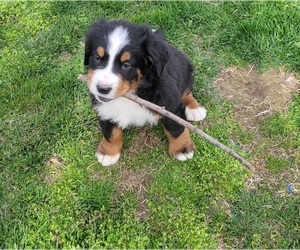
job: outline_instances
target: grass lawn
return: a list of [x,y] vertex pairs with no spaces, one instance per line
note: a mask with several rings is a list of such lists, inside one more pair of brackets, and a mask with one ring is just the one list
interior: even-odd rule
[[[45,2],[16,2],[0,2],[0,153],[0,248],[300,248],[300,170],[300,86],[296,75],[300,73],[300,4],[296,2]],[[85,72],[83,65],[84,48],[83,43],[86,30],[99,16],[109,19],[128,19],[135,23],[148,23],[153,27],[163,29],[169,41],[184,51],[191,59],[195,67],[195,97],[208,109],[208,117],[197,126],[238,152],[258,166],[256,173],[251,173],[235,159],[193,134],[197,149],[193,159],[183,163],[169,157],[167,153],[167,142],[161,127],[126,130],[124,138],[124,150],[119,162],[111,167],[102,167],[93,155],[101,137],[96,117],[90,106],[88,88],[76,79],[78,75]],[[249,119],[249,105],[229,98],[241,92],[241,87],[234,88],[228,93],[220,92],[216,84],[221,81],[229,87],[237,77],[236,72],[244,72],[240,82],[247,78],[244,88],[260,83],[267,79],[285,77],[285,83],[291,82],[294,88],[288,97],[280,95],[269,102],[269,106],[252,114],[257,120],[252,125],[241,118]],[[281,100],[285,108],[273,108]],[[267,95],[274,87],[261,89]]]

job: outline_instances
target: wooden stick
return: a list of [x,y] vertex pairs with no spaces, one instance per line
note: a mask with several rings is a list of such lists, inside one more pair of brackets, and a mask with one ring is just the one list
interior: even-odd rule
[[[254,172],[255,171],[255,167],[249,162],[231,149],[226,146],[217,140],[196,127],[191,124],[185,120],[181,118],[166,110],[165,108],[157,106],[157,105],[147,101],[131,93],[127,93],[123,96],[130,100],[135,102],[148,108],[154,111],[175,121],[180,124],[199,135],[213,145],[219,148],[225,152],[232,156],[238,160],[246,167],[250,170]],[[85,75],[81,75],[77,78],[83,82],[87,82],[87,78]]]

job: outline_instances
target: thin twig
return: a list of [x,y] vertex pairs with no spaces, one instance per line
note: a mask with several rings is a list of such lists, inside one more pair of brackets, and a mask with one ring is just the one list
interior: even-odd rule
[[163,108],[156,105],[143,99],[142,99],[135,95],[130,93],[126,93],[125,97],[148,108],[161,114],[171,119],[180,124],[199,135],[203,138],[210,142],[213,145],[217,147],[226,152],[237,159],[244,165],[252,171],[256,170],[255,169],[254,166],[242,157],[226,146],[220,142],[204,132],[191,124],[183,119],[177,116]]
[[[213,145],[219,148],[230,155],[234,157],[238,160],[251,171],[255,171],[255,167],[249,162],[231,149],[226,146],[214,138],[204,132],[183,119],[166,110],[165,108],[157,106],[157,105],[147,101],[131,93],[127,93],[123,96],[125,97],[132,101],[144,106],[173,120],[192,131],[199,135]],[[87,82],[87,77],[83,75],[81,75],[77,78],[83,82]]]

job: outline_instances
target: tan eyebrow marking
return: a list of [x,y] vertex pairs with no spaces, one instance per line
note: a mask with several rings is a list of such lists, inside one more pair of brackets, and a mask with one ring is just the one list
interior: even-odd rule
[[100,58],[102,58],[104,56],[105,52],[104,48],[102,47],[98,47],[97,50],[97,52]]
[[124,62],[130,59],[131,57],[131,53],[129,52],[124,52],[121,57],[120,60],[122,62]]

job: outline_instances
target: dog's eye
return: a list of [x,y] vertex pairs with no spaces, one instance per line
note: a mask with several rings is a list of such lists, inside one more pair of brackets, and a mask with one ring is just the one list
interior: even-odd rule
[[100,63],[101,59],[98,55],[95,55],[94,58],[96,63]]
[[122,66],[122,69],[127,70],[132,68],[131,64],[128,62],[124,62]]

